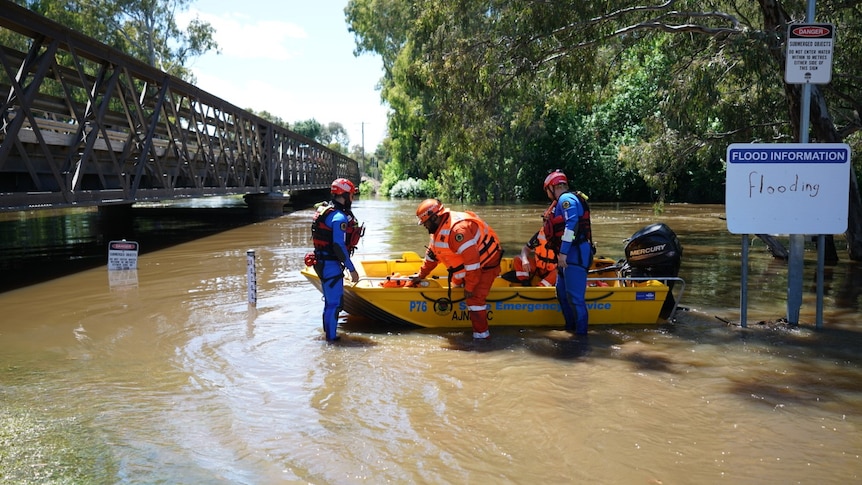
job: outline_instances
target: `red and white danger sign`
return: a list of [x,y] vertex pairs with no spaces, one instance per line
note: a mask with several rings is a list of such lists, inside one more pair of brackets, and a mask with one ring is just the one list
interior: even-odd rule
[[827,84],[831,81],[832,61],[835,36],[835,27],[831,24],[791,24],[788,28],[785,73],[785,81],[789,84]]
[[137,263],[139,246],[137,242],[122,240],[120,241],[110,241],[108,255],[108,270],[122,270],[137,269]]

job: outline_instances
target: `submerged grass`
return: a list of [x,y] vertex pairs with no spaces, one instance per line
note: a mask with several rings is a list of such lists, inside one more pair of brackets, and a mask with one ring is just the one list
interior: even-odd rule
[[0,427],[0,484],[28,485],[33,484],[90,484],[115,482],[118,466],[107,443],[99,437],[97,432],[82,424],[78,418],[58,418],[42,414],[35,410],[10,405],[5,392],[0,392]]

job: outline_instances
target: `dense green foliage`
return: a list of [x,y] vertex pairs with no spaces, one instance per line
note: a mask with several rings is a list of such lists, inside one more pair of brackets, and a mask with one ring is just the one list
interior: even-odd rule
[[293,131],[314,140],[335,150],[347,154],[349,142],[349,137],[346,130],[342,124],[337,122],[331,122],[325,125],[322,124],[315,119],[295,121],[289,128]]
[[190,60],[211,50],[217,50],[218,46],[214,39],[214,30],[211,25],[196,18],[187,25],[177,25],[176,13],[187,9],[192,0],[92,0],[85,2],[73,0],[16,0],[17,3],[39,14],[95,39],[175,76],[194,82],[193,76],[187,66]]
[[[382,96],[391,108],[383,190],[409,178],[429,180],[448,198],[475,200],[541,199],[541,181],[549,169],[564,168],[577,187],[596,200],[724,202],[724,152],[734,142],[791,142],[798,139],[798,118],[783,82],[783,42],[787,22],[804,20],[806,2],[761,0],[673,1],[655,4],[621,0],[606,2],[509,0],[350,0],[345,12],[359,52],[379,53],[384,65]],[[862,18],[856,2],[820,2],[817,21],[835,23],[838,34],[834,56],[833,83],[821,90],[842,141],[858,146],[862,96],[858,41]],[[821,126],[812,128],[814,138],[827,139]]]

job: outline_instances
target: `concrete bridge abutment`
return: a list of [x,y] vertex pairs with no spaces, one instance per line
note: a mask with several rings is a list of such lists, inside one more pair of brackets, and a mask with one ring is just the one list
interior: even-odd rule
[[284,207],[290,203],[291,198],[289,194],[277,192],[266,193],[246,194],[243,198],[255,218],[264,219],[279,217],[284,214]]

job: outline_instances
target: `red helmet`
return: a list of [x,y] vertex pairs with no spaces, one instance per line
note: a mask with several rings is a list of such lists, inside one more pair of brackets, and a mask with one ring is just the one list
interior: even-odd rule
[[550,188],[562,183],[568,183],[568,180],[565,174],[561,170],[556,170],[548,175],[544,181],[543,185],[543,189],[547,191]]
[[355,194],[355,185],[349,180],[345,178],[337,178],[332,182],[331,187],[331,193],[335,195],[348,194]]
[[416,214],[419,220],[419,225],[424,224],[432,215],[439,214],[445,209],[442,203],[439,199],[426,199],[420,203],[417,209]]

